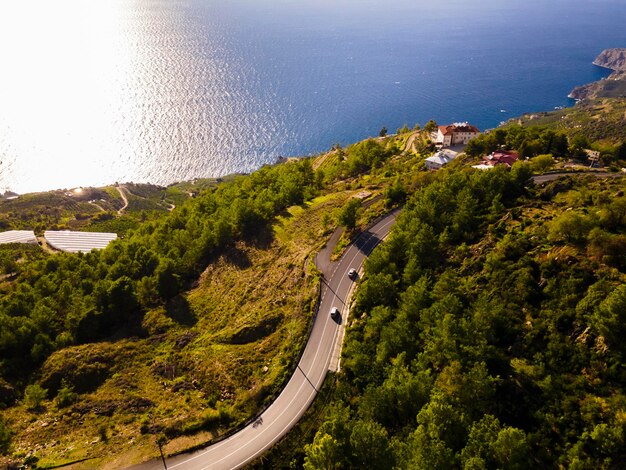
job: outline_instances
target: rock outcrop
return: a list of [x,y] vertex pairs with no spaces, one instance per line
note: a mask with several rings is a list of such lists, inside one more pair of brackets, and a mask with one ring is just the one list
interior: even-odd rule
[[573,99],[580,100],[591,98],[613,98],[626,97],[626,48],[613,48],[604,50],[593,62],[595,65],[613,70],[613,73],[608,77],[599,81],[574,88],[568,96]]
[[621,71],[626,72],[626,48],[615,48],[604,50],[593,62],[595,65],[610,69],[614,71]]

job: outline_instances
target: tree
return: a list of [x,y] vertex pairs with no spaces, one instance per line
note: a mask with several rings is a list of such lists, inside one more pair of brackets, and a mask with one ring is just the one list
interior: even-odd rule
[[539,155],[535,157],[530,160],[530,164],[533,171],[540,173],[544,172],[553,167],[555,163],[554,159],[551,154],[542,154],[544,155]]
[[437,130],[438,127],[436,121],[432,120],[429,120],[423,128],[425,132],[430,133],[431,133]]
[[341,447],[337,440],[327,434],[320,434],[318,433],[312,443],[305,446],[305,455],[304,470],[331,470],[340,468],[340,461],[342,460]]
[[74,388],[70,385],[69,385],[65,379],[62,379],[61,387],[57,393],[55,401],[58,408],[63,408],[68,406],[77,401],[78,395],[74,392]]
[[384,137],[386,136],[388,131],[387,127],[385,127],[383,126],[379,132],[379,137]]
[[349,175],[354,176],[381,165],[385,159],[389,157],[390,152],[385,149],[383,145],[374,139],[370,139],[353,145],[347,149],[348,153],[346,164]]
[[397,129],[397,134],[400,134],[409,133],[411,130],[406,123],[404,126],[400,128]]
[[24,395],[24,402],[28,409],[37,409],[41,406],[47,395],[48,390],[44,389],[37,384],[32,384],[26,387]]
[[405,188],[402,183],[398,181],[393,186],[389,186],[384,192],[385,200],[385,205],[389,208],[394,206],[394,205],[403,203],[407,197],[407,192]]
[[567,137],[563,134],[557,134],[552,142],[552,153],[558,157],[562,157],[566,155],[568,151],[568,142]]
[[419,470],[442,469],[450,469],[455,468],[455,464],[454,452],[439,438],[428,433],[423,425],[419,425],[415,432],[409,437],[409,441],[407,447],[405,461],[399,467]]
[[345,227],[348,231],[352,231],[356,226],[356,224],[361,207],[361,200],[356,198],[351,198],[344,206],[341,211],[338,218],[339,223]]
[[598,333],[605,337],[611,347],[613,347],[621,351],[626,352],[626,348],[624,345],[623,339],[626,332],[626,285],[620,285],[602,302],[596,310],[593,316],[593,326]]
[[525,433],[518,429],[510,427],[503,428],[497,418],[488,414],[472,425],[469,432],[467,443],[461,453],[461,459],[465,468],[479,468],[476,464],[481,461],[485,468],[496,468],[517,469],[521,470],[528,467],[529,457],[529,449]]
[[553,219],[548,225],[549,229],[548,240],[553,241],[558,241],[562,240],[568,242],[577,243],[583,241],[591,228],[592,224],[588,216],[586,216],[574,211],[568,211]]
[[570,153],[574,156],[584,156],[584,149],[590,148],[590,143],[587,137],[583,134],[580,133],[573,136],[569,141],[569,149]]
[[350,438],[350,443],[353,455],[353,463],[355,468],[386,469],[393,467],[392,460],[392,455],[386,430],[382,426],[375,422],[371,421],[359,421],[353,426]]

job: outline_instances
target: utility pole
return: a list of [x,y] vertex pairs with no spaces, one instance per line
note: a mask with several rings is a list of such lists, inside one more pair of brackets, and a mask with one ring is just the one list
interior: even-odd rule
[[157,436],[157,443],[160,453],[160,454],[163,464],[165,470],[168,470],[162,449],[162,445],[165,439],[163,436],[159,436],[158,438]]

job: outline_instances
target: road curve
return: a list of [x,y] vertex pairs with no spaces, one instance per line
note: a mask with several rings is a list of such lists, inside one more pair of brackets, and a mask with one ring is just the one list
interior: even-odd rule
[[[333,356],[338,357],[338,352],[334,349],[342,347],[339,340],[348,311],[348,298],[353,282],[346,275],[350,268],[360,269],[365,259],[372,251],[388,234],[395,221],[397,210],[381,219],[358,237],[348,248],[339,261],[330,265],[322,283],[320,306],[318,310],[308,342],[294,373],[276,400],[251,424],[229,437],[194,453],[184,454],[167,459],[167,469],[184,470],[232,469],[239,468],[251,462],[277,442],[294,426],[311,404],[322,384],[330,367]],[[163,464],[159,459],[134,467],[135,470],[163,470]],[[337,307],[341,312],[341,317],[337,322],[330,318],[329,312],[332,307]]]

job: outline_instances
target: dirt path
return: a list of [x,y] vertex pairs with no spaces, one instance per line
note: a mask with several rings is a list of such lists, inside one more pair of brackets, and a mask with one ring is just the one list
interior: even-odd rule
[[99,209],[100,211],[105,212],[107,211],[103,208],[103,207],[98,204],[94,202],[90,201],[89,203]]
[[416,131],[411,134],[407,140],[407,141],[403,150],[403,153],[406,153],[410,151],[414,151],[413,145],[416,138],[420,133],[420,131]]
[[124,202],[124,205],[117,211],[118,215],[121,215],[125,210],[128,206],[128,200],[126,195],[124,186],[118,186],[116,187],[121,197]]
[[46,239],[42,236],[41,237],[37,237],[37,239],[42,249],[46,252],[51,254],[55,254],[59,252],[59,251],[54,249],[49,246]]

